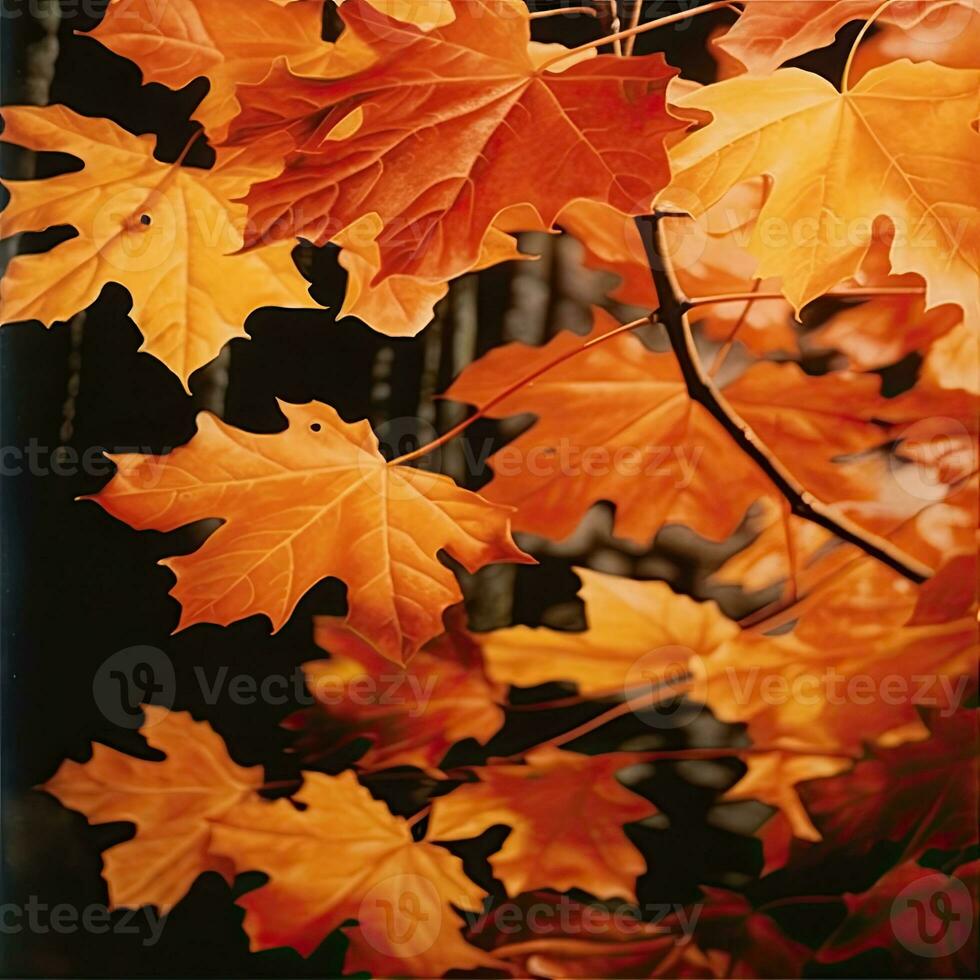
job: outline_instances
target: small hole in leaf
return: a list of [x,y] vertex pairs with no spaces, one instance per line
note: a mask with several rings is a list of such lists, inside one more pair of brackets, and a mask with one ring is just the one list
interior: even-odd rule
[[152,219],[150,215],[145,213],[140,216],[140,223],[145,226],[150,226]]
[[321,424],[317,422],[313,422],[310,426],[311,431],[315,432],[319,432],[321,429]]

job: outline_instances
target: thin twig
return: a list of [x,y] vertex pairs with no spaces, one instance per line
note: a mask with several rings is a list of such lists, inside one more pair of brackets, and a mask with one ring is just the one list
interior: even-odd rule
[[561,7],[549,10],[534,12],[529,14],[529,20],[539,20],[561,15],[581,14],[593,17],[597,17],[597,13],[594,8],[585,6],[577,6],[573,7]]
[[538,72],[544,72],[554,64],[576,54],[610,43],[614,44],[622,40],[634,37],[645,32],[715,10],[728,7],[728,0],[714,0],[716,1],[702,6],[689,9],[651,21],[645,24],[612,34],[570,49],[547,61],[538,68]]
[[[644,0],[633,0],[633,4],[628,29],[632,30],[638,27],[642,13]],[[636,36],[635,34],[626,39],[624,47],[624,54],[631,57],[635,44]]]
[[[687,319],[690,302],[686,299],[667,260],[668,251],[663,238],[663,215],[657,214],[638,220],[647,249],[659,303],[658,318],[664,325],[692,400],[702,405],[721,425],[740,449],[757,465],[789,503],[793,514],[821,526],[892,568],[913,582],[921,583],[931,575],[931,569],[887,541],[865,530],[845,516],[837,514],[806,490],[780,461],[770,453],[758,436],[738,415],[715,385],[702,366]],[[765,294],[747,294],[738,298],[758,297]]]
[[[829,290],[819,298],[856,299],[908,295],[923,295],[925,291],[923,287],[843,287]],[[786,299],[785,294],[777,291],[764,292],[748,291],[696,297],[684,300],[687,309],[705,305],[715,305],[727,303],[742,302],[749,304],[762,300]]]

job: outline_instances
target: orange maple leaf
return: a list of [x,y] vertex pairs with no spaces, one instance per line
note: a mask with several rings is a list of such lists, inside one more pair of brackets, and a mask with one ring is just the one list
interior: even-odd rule
[[348,625],[390,661],[405,662],[424,643],[442,632],[442,612],[463,597],[453,574],[436,556],[443,549],[472,572],[494,561],[533,562],[511,540],[509,510],[455,485],[449,478],[404,466],[389,466],[379,454],[377,439],[366,422],[346,424],[330,406],[315,402],[299,405],[279,403],[290,424],[279,434],[257,435],[234,429],[207,412],[198,416],[198,434],[186,445],[165,456],[111,455],[119,472],[94,499],[110,513],[138,529],[170,530],[206,518],[222,518],[225,522],[195,553],[163,561],[178,577],[172,594],[183,606],[178,630],[199,622],[227,624],[260,612],[268,616],[277,631],[288,619],[300,598],[319,580],[333,575],[348,584]]
[[622,831],[622,825],[641,820],[657,812],[654,805],[617,782],[615,773],[643,759],[641,755],[620,753],[591,757],[552,748],[537,750],[526,756],[524,765],[495,765],[478,768],[479,782],[466,784],[434,800],[428,835],[433,840],[473,839],[495,824],[506,824],[513,829],[500,850],[488,859],[511,895],[547,886],[562,891],[578,887],[602,898],[621,897],[635,901],[635,879],[644,872],[647,863]]
[[282,2],[278,0],[240,0],[232,5],[225,0],[168,0],[163,4],[152,0],[113,0],[98,26],[87,35],[139,66],[145,79],[178,90],[200,76],[206,77],[211,86],[192,117],[200,121],[213,139],[221,140],[239,107],[235,94],[236,85],[261,82],[277,57],[283,57],[295,71],[317,74],[339,66],[352,71],[370,59],[321,40],[323,2]]
[[447,970],[501,966],[497,960],[465,942],[460,932],[462,921],[453,908],[479,911],[485,892],[465,876],[460,859],[428,841],[416,842],[406,821],[391,814],[383,803],[374,800],[349,771],[335,777],[306,772],[304,785],[294,798],[305,807],[300,811],[289,800],[245,802],[226,814],[214,828],[213,851],[233,861],[238,871],[262,870],[270,877],[268,883],[244,895],[237,903],[246,910],[244,923],[253,951],[287,945],[308,957],[331,932],[342,927],[351,941],[345,964],[348,972],[367,971],[376,976],[441,977]]
[[12,197],[2,215],[5,236],[70,223],[78,233],[46,253],[21,255],[12,259],[0,284],[0,315],[5,322],[36,319],[47,325],[67,319],[92,304],[108,281],[123,284],[133,299],[131,315],[145,338],[142,349],[163,361],[187,385],[192,372],[214,358],[229,339],[245,335],[244,321],[253,310],[265,306],[317,308],[292,260],[290,244],[284,242],[243,255],[234,253],[241,247],[246,208],[234,202],[266,168],[264,161],[239,150],[222,153],[211,171],[162,163],[153,156],[154,137],[132,135],[108,120],[84,117],[63,106],[36,107],[12,106],[1,110],[6,127],[1,139],[33,150],[66,152],[84,161],[84,169],[41,180],[7,182]]
[[[736,451],[728,433],[701,405],[692,403],[674,355],[650,353],[636,337],[621,335],[564,361],[494,405],[487,414],[497,418],[531,411],[538,422],[488,460],[496,475],[483,491],[488,498],[517,508],[513,526],[559,540],[572,532],[590,505],[604,499],[616,504],[615,534],[646,543],[666,522],[680,522],[715,541],[731,535],[754,501],[774,494],[773,487],[754,464]],[[825,501],[874,496],[876,487],[864,465],[836,463],[838,457],[871,449],[887,441],[886,430],[873,420],[885,410],[878,379],[841,372],[819,377],[807,375],[797,365],[762,362],[723,389],[727,401],[775,455],[810,490]],[[597,310],[595,328],[586,338],[562,332],[541,349],[516,343],[494,350],[467,368],[446,392],[446,397],[483,407],[503,389],[502,379],[521,379],[616,327],[610,315]]]
[[[453,743],[470,737],[483,744],[503,726],[503,687],[486,678],[480,646],[465,630],[465,616],[460,608],[446,612],[447,632],[428,643],[402,668],[379,655],[377,651],[335,617],[316,617],[314,641],[331,655],[329,660],[310,661],[302,666],[308,688],[319,703],[288,718],[285,726],[302,733],[294,747],[308,763],[321,759],[356,738],[369,738],[373,744],[355,763],[359,768],[380,769],[398,766],[415,766],[424,770],[434,770]],[[373,685],[363,685],[366,677],[376,681]]]
[[[865,20],[879,11],[883,0],[745,0],[743,10],[734,26],[714,43],[755,73],[766,74],[802,54],[832,44],[838,31],[851,20]],[[880,16],[907,29],[915,26],[937,11],[944,22],[950,16],[956,17],[966,30],[974,0],[903,0],[881,11]],[[948,8],[961,8],[951,14]]]
[[633,215],[647,212],[653,195],[667,180],[663,136],[686,125],[665,112],[665,85],[673,74],[660,55],[626,59],[602,56],[582,61],[559,73],[535,66],[528,51],[529,25],[526,7],[515,0],[470,0],[454,3],[455,20],[428,32],[384,16],[364,0],[347,0],[340,9],[349,33],[361,39],[378,57],[370,68],[350,76],[319,79],[297,77],[282,64],[259,86],[239,88],[243,109],[231,132],[236,142],[287,129],[295,145],[280,176],[252,187],[248,199],[251,223],[247,244],[300,234],[322,244],[368,213],[377,213],[384,227],[377,240],[381,263],[375,282],[397,273],[444,281],[474,266],[488,229],[500,212],[514,205],[529,203],[547,227],[573,198],[598,199]]
[[111,907],[155,905],[165,914],[183,897],[200,873],[216,870],[230,882],[235,874],[231,862],[211,851],[212,822],[238,805],[263,784],[262,767],[241,768],[230,759],[223,741],[206,722],[197,722],[188,714],[145,704],[142,731],[151,747],[167,753],[163,761],[141,760],[99,744],[93,744],[91,761],[81,764],[67,759],[52,778],[40,787],[57,798],[66,807],[82,812],[92,824],[129,820],[136,825],[135,837],[109,848],[104,855],[104,871]]

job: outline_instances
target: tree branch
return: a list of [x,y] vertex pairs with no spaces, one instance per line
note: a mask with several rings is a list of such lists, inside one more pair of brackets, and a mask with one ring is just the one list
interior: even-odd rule
[[646,249],[659,302],[658,318],[664,326],[692,400],[702,405],[721,425],[740,449],[757,464],[789,504],[794,515],[823,527],[886,565],[913,582],[921,583],[931,575],[931,569],[887,541],[867,531],[844,516],[837,514],[807,491],[778,459],[773,457],[754,431],[742,420],[717,388],[702,366],[686,316],[690,306],[675,278],[664,247],[662,220],[673,213],[657,213],[637,220]]

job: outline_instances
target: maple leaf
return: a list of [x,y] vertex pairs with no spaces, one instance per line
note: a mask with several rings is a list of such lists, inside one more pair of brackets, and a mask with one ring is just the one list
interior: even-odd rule
[[207,77],[210,88],[192,117],[201,122],[214,140],[222,140],[230,122],[240,109],[234,92],[238,84],[261,82],[278,56],[299,72],[318,74],[333,69],[355,70],[369,58],[321,40],[323,3],[310,1],[285,3],[274,0],[241,0],[233,5],[224,0],[112,0],[101,21],[88,35],[122,57],[130,59],[140,67],[145,79],[178,90],[198,77]]
[[914,974],[931,977],[968,976],[975,971],[977,952],[974,905],[980,871],[980,860],[961,865],[951,875],[918,865],[909,860],[888,872],[871,888],[859,894],[844,893],[848,916],[824,943],[816,956],[819,963],[839,963],[876,947],[891,950],[895,960],[903,964],[922,965]]
[[236,902],[246,910],[244,925],[253,951],[287,945],[308,957],[331,932],[342,927],[351,941],[345,965],[348,972],[367,971],[376,976],[440,977],[448,970],[500,965],[495,959],[465,942],[460,932],[462,921],[453,908],[479,911],[485,892],[466,877],[460,859],[427,841],[415,842],[406,820],[392,815],[384,804],[373,799],[349,771],[335,777],[306,772],[304,785],[294,798],[306,808],[299,810],[288,800],[244,802],[226,815],[213,829],[213,851],[234,862],[237,871],[261,870],[269,876],[268,883],[247,893]]
[[167,754],[162,762],[139,759],[93,743],[91,759],[83,765],[67,759],[52,778],[39,787],[57,798],[66,807],[82,812],[92,824],[129,820],[136,825],[135,837],[105,850],[103,874],[108,887],[111,908],[156,905],[164,915],[181,899],[201,872],[215,871],[232,881],[233,865],[210,850],[212,823],[247,798],[263,784],[262,767],[241,768],[230,759],[223,741],[206,722],[195,721],[190,714],[144,705],[145,722],[140,730],[151,746]]
[[[864,20],[879,12],[881,0],[745,0],[744,8],[737,22],[726,34],[715,41],[715,45],[738,60],[754,73],[767,74],[786,62],[807,52],[832,44],[838,31],[851,20]],[[915,26],[932,12],[961,6],[966,14],[974,0],[903,0],[880,12],[882,18],[897,23],[906,28]]]
[[[483,491],[487,498],[516,507],[514,527],[560,540],[572,532],[590,506],[604,499],[616,504],[615,535],[646,543],[666,522],[684,523],[705,537],[720,541],[732,533],[756,499],[774,495],[774,488],[751,461],[736,451],[729,435],[702,405],[693,403],[674,355],[650,353],[636,337],[621,335],[572,357],[572,352],[617,326],[608,314],[596,310],[594,331],[584,337],[562,332],[541,349],[515,343],[494,350],[464,370],[444,396],[483,407],[503,389],[501,379],[527,378],[552,361],[566,360],[493,405],[486,414],[498,418],[531,411],[538,422],[488,460],[496,475]],[[835,458],[873,448],[887,440],[886,431],[873,420],[885,410],[878,379],[841,372],[819,377],[806,375],[796,364],[759,363],[723,390],[727,401],[805,486],[825,501],[875,496],[876,486],[861,465],[838,464]]]
[[246,335],[242,325],[249,313],[262,306],[317,308],[291,258],[291,245],[281,243],[246,254],[231,254],[241,247],[246,208],[231,201],[245,191],[262,165],[235,151],[208,171],[161,163],[153,157],[154,138],[129,134],[108,120],[84,117],[63,106],[36,107],[14,106],[2,109],[5,128],[1,139],[35,150],[66,152],[84,161],[84,169],[47,179],[9,182],[10,200],[2,215],[5,236],[71,223],[77,234],[46,253],[15,256],[0,284],[0,315],[5,322],[36,319],[47,325],[64,320],[94,303],[106,282],[120,282],[133,297],[131,315],[145,338],[141,348],[162,361],[187,385],[191,373],[215,357],[227,340]]
[[801,782],[835,775],[848,768],[851,763],[846,758],[817,754],[773,751],[746,754],[743,760],[748,769],[745,775],[725,793],[725,800],[758,800],[780,810],[785,817],[794,836],[803,840],[819,840],[821,835],[812,822],[796,787]]
[[797,309],[857,272],[874,238],[875,219],[888,219],[894,231],[889,254],[892,274],[918,273],[926,282],[926,310],[947,302],[960,305],[972,330],[980,324],[980,291],[976,286],[980,264],[980,243],[970,218],[980,205],[980,137],[973,125],[980,108],[980,72],[903,61],[874,69],[843,94],[816,74],[784,68],[765,78],[738,77],[696,90],[678,100],[679,109],[711,112],[713,121],[679,143],[670,153],[675,178],[660,200],[676,198],[698,214],[742,180],[768,174],[774,182],[748,247],[759,260],[758,276],[781,276],[785,295]]
[[488,858],[495,874],[513,895],[545,886],[562,891],[578,887],[599,897],[619,897],[635,901],[635,879],[644,872],[647,863],[622,831],[622,825],[644,819],[657,811],[652,803],[626,789],[615,778],[616,772],[642,759],[641,755],[620,753],[591,757],[547,747],[527,754],[524,765],[494,765],[476,769],[480,782],[461,785],[451,793],[434,799],[428,835],[433,840],[462,840],[476,837],[495,824],[506,824],[512,828],[500,851]]
[[803,967],[812,957],[812,950],[784,934],[773,918],[761,910],[754,909],[744,896],[724,889],[702,886],[705,900],[703,909],[695,927],[694,940],[702,949],[719,951],[729,962],[722,976],[733,977],[749,977],[774,980],[803,975]]
[[558,680],[574,682],[582,694],[593,694],[629,684],[648,685],[657,673],[669,681],[671,669],[682,674],[692,656],[707,656],[738,633],[738,626],[726,618],[713,601],[701,602],[674,593],[666,583],[636,581],[583,568],[573,568],[582,581],[580,595],[584,603],[588,628],[580,633],[518,626],[476,635],[482,647],[490,676],[500,682],[524,687]]
[[[481,651],[475,640],[466,632],[462,609],[447,612],[447,632],[427,643],[405,667],[397,667],[334,617],[315,618],[315,643],[331,654],[330,659],[308,662],[302,666],[307,686],[320,703],[287,719],[286,726],[303,732],[295,747],[307,761],[322,757],[357,737],[370,738],[372,745],[356,764],[368,770],[410,765],[428,771],[436,767],[454,743],[470,737],[484,743],[503,726],[503,688],[489,680],[484,671]],[[369,688],[362,684],[365,676],[378,682]]]
[[[783,636],[765,636],[744,631],[706,659],[692,662],[698,699],[704,701],[720,721],[747,723],[749,736],[759,745],[811,752],[859,752],[863,744],[892,734],[903,739],[923,737],[916,708],[918,702],[953,707],[967,682],[976,653],[976,628],[968,619],[935,626],[881,628],[864,633],[850,631],[846,622],[838,619],[832,632],[810,634],[798,628]],[[920,684],[923,676],[936,678],[929,688]]]
[[509,511],[455,485],[449,478],[402,466],[389,466],[379,453],[377,440],[366,421],[347,425],[331,407],[317,402],[296,405],[278,402],[290,425],[281,434],[252,434],[228,426],[209,413],[198,414],[198,433],[189,443],[164,456],[114,455],[118,473],[93,499],[114,516],[139,529],[171,530],[209,517],[225,520],[195,553],[162,561],[178,578],[172,594],[183,606],[178,630],[199,622],[228,623],[263,612],[277,631],[289,617],[301,597],[321,579],[334,575],[348,585],[347,625],[391,661],[404,662],[425,642],[442,632],[442,611],[462,598],[453,573],[436,558],[443,549],[472,572],[493,561],[534,561],[517,548],[510,536]]
[[653,195],[667,180],[663,136],[685,124],[668,116],[664,102],[665,85],[673,73],[659,55],[625,59],[603,56],[587,59],[557,73],[535,66],[528,51],[529,25],[526,7],[515,0],[471,0],[454,3],[455,20],[428,32],[383,16],[363,0],[347,0],[340,9],[348,33],[359,39],[377,55],[372,67],[344,78],[299,78],[281,64],[260,86],[239,88],[243,110],[232,131],[233,141],[248,141],[271,132],[289,131],[295,145],[280,176],[253,186],[248,197],[251,225],[247,244],[300,234],[321,244],[369,213],[377,213],[384,227],[376,239],[381,263],[374,282],[399,273],[441,282],[475,266],[488,228],[500,212],[518,203],[533,205],[541,222],[549,227],[562,209],[575,198],[597,199],[632,214],[646,213]]
[[855,857],[865,856],[879,841],[905,842],[905,858],[916,859],[930,849],[956,850],[968,847],[977,837],[977,711],[963,710],[945,716],[945,709],[926,716],[931,732],[930,738],[893,747],[875,747],[869,756],[841,775],[800,783],[799,794],[816,827],[832,847]]
[[[468,934],[470,941],[506,957],[525,976],[593,979],[597,977],[654,976],[655,967],[672,964],[677,958],[686,964],[693,945],[680,941],[673,919],[653,922],[640,920],[636,906],[611,902],[588,904],[552,890],[537,890],[522,894],[490,908],[471,928]],[[674,966],[673,976],[694,976],[703,974],[687,973]],[[514,914],[515,907],[522,913],[518,918]]]
[[[333,243],[341,247],[337,262],[349,273],[344,301],[337,317],[356,316],[374,329],[389,336],[414,336],[432,321],[435,304],[449,292],[448,281],[429,281],[412,276],[392,275],[376,284],[372,284],[381,262],[377,239],[382,230],[380,218],[372,212],[334,236]],[[518,251],[513,237],[492,225],[487,231],[479,257],[470,273],[505,261],[529,258]]]

